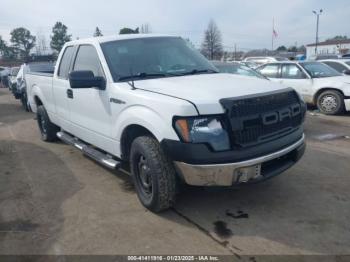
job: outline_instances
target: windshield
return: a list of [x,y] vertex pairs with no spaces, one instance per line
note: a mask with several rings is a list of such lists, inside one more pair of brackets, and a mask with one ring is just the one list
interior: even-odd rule
[[266,78],[259,73],[252,69],[247,66],[238,64],[214,64],[216,68],[218,68],[221,73],[227,73],[241,75],[255,77],[266,79]]
[[119,40],[111,42],[102,43],[101,46],[113,77],[114,81],[128,80],[132,79],[165,77],[199,73],[211,73],[216,72],[215,67],[197,51],[192,48],[182,39],[178,37],[154,37],[150,38],[144,38],[123,40]]
[[328,77],[341,76],[341,74],[334,69],[330,67],[329,66],[319,62],[307,62],[305,63],[301,63],[300,65],[309,73],[312,78],[319,78]]

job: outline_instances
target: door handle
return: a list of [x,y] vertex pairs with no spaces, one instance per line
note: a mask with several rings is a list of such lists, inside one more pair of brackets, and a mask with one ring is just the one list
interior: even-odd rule
[[66,93],[67,91],[67,97],[71,99],[73,99],[73,90],[71,89],[67,89]]

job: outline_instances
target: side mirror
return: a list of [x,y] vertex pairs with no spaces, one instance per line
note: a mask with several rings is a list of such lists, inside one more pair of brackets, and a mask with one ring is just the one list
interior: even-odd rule
[[81,88],[97,88],[101,90],[105,90],[106,86],[106,81],[104,77],[96,76],[95,77],[92,71],[84,70],[80,70],[82,71],[72,71],[69,75],[69,79],[70,85],[72,89]]
[[344,70],[343,73],[347,75],[350,75],[350,70],[348,69],[349,70]]

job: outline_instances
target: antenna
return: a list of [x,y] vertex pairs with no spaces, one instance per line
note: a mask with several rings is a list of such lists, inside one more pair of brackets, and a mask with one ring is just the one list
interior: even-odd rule
[[130,68],[130,75],[132,76],[131,81],[131,83],[128,82],[128,84],[132,87],[132,91],[133,90],[137,89],[135,88],[133,76],[134,76],[133,71],[131,66]]

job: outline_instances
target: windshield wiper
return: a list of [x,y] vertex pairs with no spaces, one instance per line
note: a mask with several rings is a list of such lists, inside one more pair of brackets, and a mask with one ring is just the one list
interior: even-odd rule
[[161,73],[147,73],[143,72],[134,75],[124,76],[118,78],[118,81],[121,81],[133,79],[143,79],[151,77],[163,77],[167,76],[167,74]]
[[191,70],[192,71],[182,73],[181,75],[191,75],[205,73],[218,73],[218,71],[211,69],[204,69],[200,70],[198,69],[195,69]]

